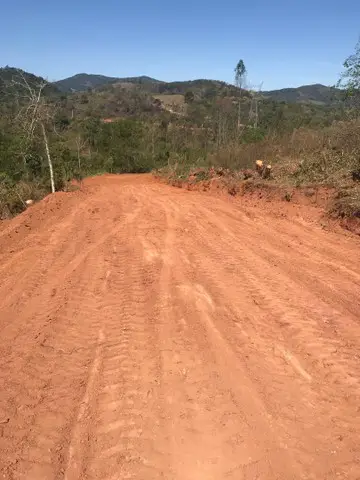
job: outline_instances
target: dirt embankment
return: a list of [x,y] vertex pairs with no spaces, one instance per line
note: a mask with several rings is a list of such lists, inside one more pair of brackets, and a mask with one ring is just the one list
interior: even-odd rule
[[[318,185],[296,187],[289,185],[284,185],[274,182],[262,181],[256,178],[256,171],[246,170],[237,174],[233,172],[225,173],[220,169],[220,176],[216,173],[205,179],[201,179],[202,175],[208,176],[208,170],[199,169],[196,173],[182,178],[174,178],[155,174],[155,178],[161,182],[168,183],[175,187],[197,192],[206,192],[211,195],[223,198],[230,196],[240,200],[242,204],[260,208],[265,211],[279,215],[286,216],[296,214],[299,210],[301,215],[310,215],[314,218],[318,218],[322,226],[337,230],[339,227],[360,236],[360,188],[348,186],[344,189],[334,188]],[[355,205],[341,205],[340,203],[351,199],[355,193]],[[250,180],[242,180],[249,171]],[[195,175],[200,172],[200,176]]]
[[360,441],[360,289],[359,238],[322,229],[309,206],[293,206],[294,214],[283,216],[261,207],[268,202],[242,198],[221,198],[164,186],[147,176],[95,177],[85,181],[84,191],[50,196],[0,229],[0,470],[4,479],[171,479],[178,480],[213,479],[358,479],[360,475],[358,448]]

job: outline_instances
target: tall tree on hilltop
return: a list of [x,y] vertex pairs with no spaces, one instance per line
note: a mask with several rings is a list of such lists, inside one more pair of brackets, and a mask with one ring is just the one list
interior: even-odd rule
[[242,93],[245,82],[246,76],[247,71],[243,60],[241,59],[240,59],[237,64],[234,70],[235,74],[235,84],[239,89],[238,111],[238,118],[237,127],[239,131],[241,124],[241,107]]

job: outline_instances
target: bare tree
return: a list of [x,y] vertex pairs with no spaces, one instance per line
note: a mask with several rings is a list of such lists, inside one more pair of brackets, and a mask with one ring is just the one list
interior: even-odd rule
[[249,114],[249,122],[252,122],[253,127],[257,129],[259,122],[259,102],[261,98],[261,93],[263,82],[261,84],[251,89],[251,98]]
[[83,149],[87,146],[87,139],[83,139],[80,133],[79,133],[76,138],[75,140],[77,151],[78,164],[79,172],[81,169],[81,153]]
[[255,125],[254,123],[255,128],[257,128],[259,123],[259,102],[261,99],[261,95],[263,84],[263,82],[261,82],[261,83],[258,87],[255,97]]
[[232,126],[234,122],[232,121],[233,103],[230,98],[218,98],[214,105],[214,113],[213,117],[214,127],[214,137],[216,138],[216,142],[218,150],[219,150],[221,146],[226,144],[233,139],[232,134],[233,131]]
[[242,98],[243,88],[245,84],[246,75],[247,71],[243,60],[241,58],[234,69],[235,75],[235,84],[239,89],[238,113],[238,118],[237,125],[238,131],[239,131],[241,124],[241,102]]
[[55,191],[55,187],[53,167],[49,146],[47,130],[47,126],[51,121],[53,124],[54,112],[54,107],[47,100],[44,94],[44,90],[48,83],[47,81],[43,80],[36,84],[30,84],[21,70],[18,70],[18,75],[12,79],[11,85],[19,88],[20,105],[24,105],[20,109],[17,118],[24,133],[25,144],[27,145],[32,141],[37,130],[38,130],[42,139],[44,146],[49,169],[51,189],[53,194]]

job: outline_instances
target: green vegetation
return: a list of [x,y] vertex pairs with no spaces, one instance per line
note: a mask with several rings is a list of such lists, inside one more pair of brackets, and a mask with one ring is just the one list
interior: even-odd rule
[[355,53],[349,56],[345,61],[343,65],[344,66],[344,70],[338,83],[338,86],[343,86],[346,91],[348,102],[352,108],[358,111],[360,107],[360,39],[355,48]]
[[355,93],[359,93],[360,87],[360,39],[355,48],[355,53],[349,56],[345,61],[343,65],[344,67],[344,71],[341,77],[339,84],[343,84],[346,88],[351,94]]
[[[343,101],[343,91],[320,86],[298,88],[294,101],[277,101],[283,97],[245,89],[246,66],[241,59],[235,69],[235,86],[218,81],[204,80],[166,83],[146,77],[122,79],[81,74],[51,85],[40,77],[8,67],[0,70],[0,219],[12,216],[25,208],[26,200],[41,198],[53,189],[64,189],[69,180],[103,172],[146,172],[158,170],[180,180],[199,168],[203,173],[195,175],[196,180],[209,177],[207,169],[215,168],[217,172],[230,171],[233,179],[243,178],[238,172],[253,166],[256,159],[263,159],[274,166],[277,179],[293,185],[308,183],[323,183],[347,186],[358,181],[356,172],[360,170],[360,127],[354,102]],[[356,55],[344,63],[352,82],[346,85],[353,98],[358,89],[356,62],[360,55]],[[232,181],[229,191],[236,192],[237,188]],[[321,100],[313,93],[321,91]]]

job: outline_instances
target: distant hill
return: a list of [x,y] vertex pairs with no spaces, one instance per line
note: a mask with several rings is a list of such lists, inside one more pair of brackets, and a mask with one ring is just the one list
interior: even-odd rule
[[216,96],[238,96],[238,88],[232,85],[222,81],[205,79],[200,79],[185,81],[165,82],[147,76],[131,77],[107,77],[102,75],[82,74],[77,75],[55,82],[55,86],[63,92],[83,92],[90,89],[101,90],[111,85],[120,84],[131,84],[139,86],[144,91],[150,94],[179,94],[183,95],[191,90],[197,98],[212,98]]
[[[44,78],[40,77],[28,72],[12,67],[7,66],[0,69],[0,98],[11,97],[17,94],[23,94],[23,89],[21,85],[24,83],[24,79],[28,83],[30,87],[35,87],[45,81]],[[53,94],[60,93],[56,85],[49,83],[44,90],[45,94]]]
[[[101,75],[97,75],[81,73],[65,79],[55,82],[54,85],[63,92],[82,92],[91,89],[99,89],[108,85],[129,83],[138,85],[146,92],[152,94],[184,94],[190,90],[199,98],[210,98],[216,96],[237,96],[238,92],[238,88],[232,85],[222,81],[205,79],[201,79],[185,81],[165,82],[147,76],[131,77],[109,77]],[[287,88],[276,90],[262,92],[263,97],[279,102],[294,103],[312,103],[322,105],[333,105],[341,101],[342,93],[340,89],[319,84],[301,86],[296,88]]]
[[332,105],[341,101],[342,97],[342,91],[334,87],[329,87],[319,84],[315,84],[311,85],[307,85],[296,88],[288,88],[277,90],[261,92],[263,96],[279,102],[294,103],[312,103],[322,105]]
[[136,84],[161,83],[157,80],[146,76],[132,77],[126,77],[122,78],[118,77],[110,77],[102,75],[81,73],[53,83],[63,92],[79,92],[97,88],[117,83],[134,83]]
[[[46,94],[55,98],[61,106],[62,113],[66,116],[75,116],[79,118],[96,117],[111,119],[128,117],[141,119],[155,116],[174,115],[201,125],[209,118],[215,115],[219,108],[224,110],[229,115],[235,115],[236,110],[233,106],[240,90],[235,86],[222,81],[203,79],[173,82],[163,82],[147,76],[118,78],[99,75],[79,74],[49,85],[45,89]],[[291,125],[297,122],[311,124],[323,122],[329,109],[336,110],[345,104],[341,103],[343,92],[335,88],[317,84],[291,88],[261,92],[261,125],[271,125],[274,121]],[[0,68],[0,113],[14,110],[25,98],[25,89],[11,80],[19,80],[22,74],[30,85],[38,85],[44,78],[10,67]],[[246,118],[250,115],[252,91],[243,91],[243,113]],[[191,93],[192,101],[186,101],[186,94]]]
[[[6,66],[6,67],[0,69],[0,121],[2,116],[13,113],[21,106],[25,105],[28,101],[28,97],[29,93],[27,85],[31,88],[34,88],[38,93],[38,87],[45,82],[45,79],[28,72],[15,68]],[[61,93],[54,84],[48,83],[43,90],[43,95],[49,98],[57,98]]]

